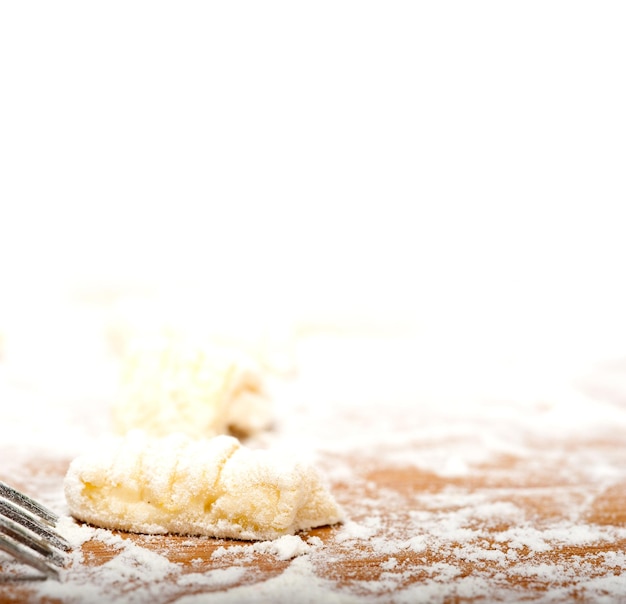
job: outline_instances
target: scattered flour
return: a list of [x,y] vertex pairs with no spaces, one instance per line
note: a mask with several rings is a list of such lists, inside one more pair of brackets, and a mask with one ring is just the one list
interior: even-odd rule
[[[538,586],[531,599],[538,602],[563,602],[577,594],[591,602],[616,602],[626,591],[626,557],[620,544],[626,542],[626,527],[587,523],[584,516],[596,495],[626,479],[622,461],[586,448],[561,450],[557,446],[541,454],[529,446],[529,438],[573,440],[607,434],[620,436],[626,424],[626,408],[580,397],[567,388],[538,408],[536,398],[496,404],[477,395],[463,400],[452,397],[430,405],[426,392],[409,391],[406,400],[366,400],[361,408],[348,399],[338,404],[336,392],[359,394],[345,385],[335,390],[313,368],[316,359],[310,350],[301,376],[294,383],[276,382],[272,387],[279,421],[274,431],[254,437],[249,446],[295,452],[319,465],[332,484],[344,485],[344,500],[350,520],[321,537],[296,534],[254,543],[228,542],[214,549],[211,558],[197,558],[187,567],[168,559],[168,551],[157,552],[110,531],[80,524],[70,518],[59,479],[32,469],[31,460],[45,458],[63,466],[106,429],[88,416],[106,413],[106,405],[97,402],[86,414],[83,399],[56,399],[15,383],[5,374],[0,376],[0,396],[20,402],[9,410],[0,425],[0,441],[10,454],[3,457],[3,478],[42,495],[41,500],[63,514],[59,529],[74,547],[60,580],[28,583],[38,599],[57,598],[67,604],[110,601],[108,593],[122,604],[255,602],[438,603],[467,598],[498,602],[529,600],[529,592],[512,584]],[[554,518],[537,521],[523,501],[550,495],[532,484],[519,486],[514,465],[502,478],[501,487],[482,490],[463,486],[482,465],[506,456],[525,464],[536,463],[535,472],[549,472],[562,487]],[[410,468],[448,481],[443,490],[402,492],[383,476],[376,481],[368,476],[384,458],[385,468]],[[334,569],[364,563],[368,573],[339,587]],[[90,565],[89,542],[105,546],[111,559],[96,567]],[[278,568],[278,574],[268,579],[254,564],[265,559]],[[331,352],[324,347],[324,364],[341,363],[347,350]],[[0,557],[3,572],[16,572],[20,567]],[[36,428],[25,419],[39,417]],[[580,547],[580,556],[566,553]],[[193,538],[182,545],[193,548]]]
[[246,556],[249,559],[252,555],[257,553],[274,555],[279,560],[288,560],[304,554],[311,550],[312,545],[317,545],[317,541],[310,544],[305,543],[298,535],[286,535],[274,540],[257,542],[246,545],[232,545],[228,547],[220,547],[215,550],[212,555],[213,558],[219,558],[236,556],[239,559]]
[[205,593],[192,596],[183,597],[177,600],[177,604],[198,604],[216,602],[227,604],[244,604],[250,602],[272,602],[278,604],[318,604],[322,602],[333,604],[357,604],[364,601],[362,597],[338,590],[335,584],[316,575],[315,570],[307,557],[301,557],[293,560],[285,571],[279,575],[263,582],[234,588],[218,594]]

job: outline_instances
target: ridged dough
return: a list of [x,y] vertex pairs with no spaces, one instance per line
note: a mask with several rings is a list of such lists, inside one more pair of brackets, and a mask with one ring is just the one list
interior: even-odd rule
[[267,540],[311,528],[340,522],[344,518],[341,510],[315,470],[310,466],[290,461],[264,450],[252,450],[241,445],[237,439],[224,435],[209,439],[193,440],[179,433],[162,438],[150,438],[142,432],[134,431],[124,437],[113,439],[94,452],[77,458],[71,463],[64,482],[66,499],[73,516],[80,520],[105,528],[152,534],[175,533],[252,540]]

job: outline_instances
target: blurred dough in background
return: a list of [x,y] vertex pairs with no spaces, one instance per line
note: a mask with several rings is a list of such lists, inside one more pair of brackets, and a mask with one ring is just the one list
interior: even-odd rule
[[198,439],[228,433],[240,436],[249,436],[269,427],[272,419],[271,401],[264,385],[262,374],[252,358],[232,348],[220,347],[202,338],[160,335],[135,341],[122,358],[122,375],[119,395],[113,405],[113,424],[115,429],[122,434],[134,429],[141,429],[154,436],[161,436],[176,432],[181,432]]

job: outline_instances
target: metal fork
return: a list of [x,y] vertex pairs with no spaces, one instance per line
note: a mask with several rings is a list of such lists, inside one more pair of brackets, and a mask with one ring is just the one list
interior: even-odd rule
[[63,567],[66,560],[64,553],[70,550],[71,546],[55,529],[59,518],[55,513],[31,498],[0,481],[0,549],[7,553],[17,560],[43,573],[44,577],[59,578],[59,569]]

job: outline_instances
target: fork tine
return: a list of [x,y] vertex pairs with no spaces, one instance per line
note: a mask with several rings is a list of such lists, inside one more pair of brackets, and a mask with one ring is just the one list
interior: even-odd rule
[[31,533],[19,524],[10,519],[0,516],[0,548],[12,554],[22,561],[44,572],[48,575],[59,575],[55,567],[62,568],[65,564],[65,557],[44,539]]
[[45,557],[48,562],[60,567],[64,566],[65,562],[65,558],[48,540],[41,536],[31,532],[20,524],[6,517],[0,515],[0,533],[18,543],[30,548]]
[[59,517],[52,511],[20,492],[0,481],[0,549],[20,561],[40,571],[47,577],[59,578],[59,572],[57,567],[64,567],[65,559],[60,550],[69,551],[72,546],[54,529]]
[[69,551],[71,547],[67,541],[52,529],[19,508],[19,507],[8,501],[0,499],[0,515],[10,519],[50,542],[54,546],[65,551]]
[[[0,550],[4,551],[19,561],[24,563],[42,572],[44,575],[58,579],[60,574],[57,569],[46,561],[44,557],[33,552],[29,548],[18,542],[13,540],[5,535],[4,532],[0,532]],[[3,520],[0,516],[0,525],[3,524]]]
[[19,505],[44,521],[53,527],[59,519],[58,515],[41,504],[22,493],[14,489],[0,480],[0,496]]

